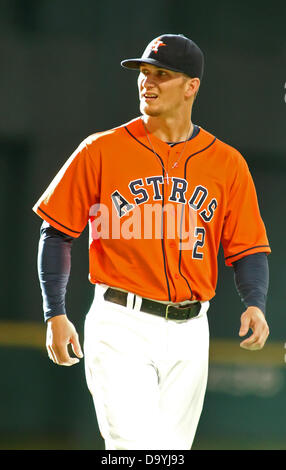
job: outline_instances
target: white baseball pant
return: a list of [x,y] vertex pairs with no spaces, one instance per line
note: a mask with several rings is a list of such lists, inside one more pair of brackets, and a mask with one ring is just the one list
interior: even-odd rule
[[94,300],[86,317],[84,347],[87,385],[92,395],[100,431],[105,443],[105,450],[187,450],[191,449],[203,405],[207,381],[209,348],[209,331],[207,313],[209,302],[203,302],[201,310],[197,317],[182,321],[167,320],[164,318],[140,311],[141,298],[136,296],[136,305],[132,309],[134,294],[128,294],[127,308],[104,300],[103,295],[107,287],[96,284]]

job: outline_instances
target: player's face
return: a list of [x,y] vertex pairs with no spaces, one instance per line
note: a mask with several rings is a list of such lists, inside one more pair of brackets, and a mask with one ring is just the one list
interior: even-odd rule
[[186,79],[183,74],[154,66],[149,64],[142,64],[140,67],[140,73],[138,79],[138,85],[140,104],[140,111],[144,114],[151,116],[156,116],[167,117],[176,114],[186,102]]

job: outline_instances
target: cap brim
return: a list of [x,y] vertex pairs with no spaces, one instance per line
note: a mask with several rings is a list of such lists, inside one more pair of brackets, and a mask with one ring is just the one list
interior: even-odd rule
[[177,72],[184,73],[184,72],[180,70],[158,61],[156,59],[148,58],[136,58],[132,59],[123,60],[120,65],[124,68],[130,69],[137,70],[139,69],[141,64],[145,63],[153,65],[162,68],[170,70]]

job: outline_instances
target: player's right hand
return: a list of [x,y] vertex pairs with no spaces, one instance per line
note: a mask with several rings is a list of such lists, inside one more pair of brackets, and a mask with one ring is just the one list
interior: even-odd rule
[[[49,358],[56,364],[64,366],[71,366],[79,362],[79,359],[83,357],[83,356],[77,332],[73,324],[68,319],[66,315],[59,315],[49,319],[47,323],[46,346]],[[71,344],[74,354],[78,357],[71,357],[68,350],[68,345]]]

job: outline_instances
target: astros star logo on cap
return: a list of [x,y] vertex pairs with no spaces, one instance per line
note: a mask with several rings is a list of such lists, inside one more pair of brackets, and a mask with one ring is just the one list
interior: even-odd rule
[[160,40],[162,39],[158,39],[156,40],[155,40],[151,48],[151,50],[155,52],[156,53],[158,52],[158,48],[162,46],[166,46],[167,45]]
[[[148,63],[161,68],[165,68],[177,72],[183,73],[190,77],[202,79],[204,67],[204,57],[203,53],[196,43],[182,34],[160,34],[147,45],[141,57],[130,59],[126,59],[121,62],[122,67],[139,71],[141,63]],[[167,45],[167,49],[163,47]]]

